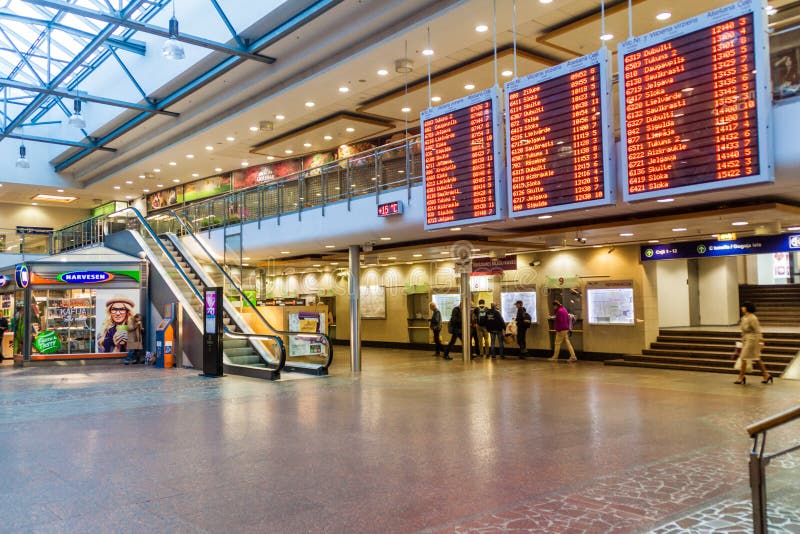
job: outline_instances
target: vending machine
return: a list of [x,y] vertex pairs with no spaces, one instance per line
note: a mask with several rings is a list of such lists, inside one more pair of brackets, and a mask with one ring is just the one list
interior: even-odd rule
[[179,341],[180,337],[178,331],[180,323],[179,317],[180,313],[180,304],[176,303],[169,303],[164,306],[163,314],[163,318],[156,329],[156,358],[155,367],[167,368],[181,365],[180,359]]

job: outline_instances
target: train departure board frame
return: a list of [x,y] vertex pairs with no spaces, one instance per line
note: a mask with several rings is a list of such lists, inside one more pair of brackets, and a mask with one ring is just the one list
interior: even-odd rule
[[425,195],[425,230],[430,230],[505,219],[505,196],[500,194],[503,178],[502,155],[499,150],[502,146],[499,103],[499,89],[494,87],[425,111],[420,114],[422,134],[423,176]]
[[774,180],[770,141],[771,98],[766,26],[762,2],[755,0],[744,0],[654,32],[618,44],[621,127],[621,173],[624,201],[632,201],[770,182]]
[[616,175],[614,165],[615,149],[611,97],[610,52],[605,48],[596,52],[505,83],[507,119],[506,126],[508,197],[509,216],[513,218],[575,209],[615,204]]

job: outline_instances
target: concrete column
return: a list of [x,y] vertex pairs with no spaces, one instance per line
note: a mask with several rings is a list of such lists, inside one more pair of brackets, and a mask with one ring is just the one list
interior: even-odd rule
[[353,374],[359,374],[361,370],[361,363],[360,350],[361,346],[360,331],[360,245],[351,245],[349,248],[349,276],[350,310],[350,335],[351,357],[351,370]]

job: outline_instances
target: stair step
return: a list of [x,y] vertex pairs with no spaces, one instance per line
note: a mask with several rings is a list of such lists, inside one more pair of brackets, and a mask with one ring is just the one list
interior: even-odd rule
[[[733,368],[734,360],[730,358],[723,359],[690,357],[682,357],[666,355],[656,355],[644,354],[642,355],[625,355],[622,359],[632,362],[645,362],[669,364],[682,365],[690,365],[708,367]],[[782,373],[789,362],[773,362],[768,360],[764,360],[765,366],[771,371],[778,373]]]
[[[642,368],[651,368],[667,370],[674,370],[721,373],[735,375],[739,372],[732,368],[710,367],[698,365],[671,364],[667,363],[649,362],[635,362],[624,360],[606,360],[603,364],[613,366],[635,367]],[[753,375],[759,375],[754,372]]]
[[263,365],[264,363],[260,356],[254,354],[247,356],[231,356],[226,354],[231,362],[240,365],[252,365],[256,364]]
[[249,346],[248,340],[242,339],[224,338],[223,343],[223,350],[239,348],[243,348]]
[[[657,341],[651,344],[651,349],[670,350],[687,350],[687,345],[691,345],[691,350],[697,352],[702,352],[731,353],[734,347],[734,343],[705,344],[707,343],[692,343],[670,342]],[[765,346],[762,350],[763,354],[783,355],[794,356],[798,351],[798,347],[774,345],[765,344]]]
[[248,345],[244,347],[235,347],[225,348],[224,351],[229,357],[241,355],[246,355],[254,353],[252,348]]

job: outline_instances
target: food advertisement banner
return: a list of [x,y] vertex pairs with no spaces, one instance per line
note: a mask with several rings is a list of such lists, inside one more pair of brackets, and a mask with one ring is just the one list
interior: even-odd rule
[[271,164],[249,168],[241,171],[237,171],[233,173],[233,185],[235,189],[241,189],[274,182],[284,179],[302,170],[302,164],[301,160],[287,160]]

